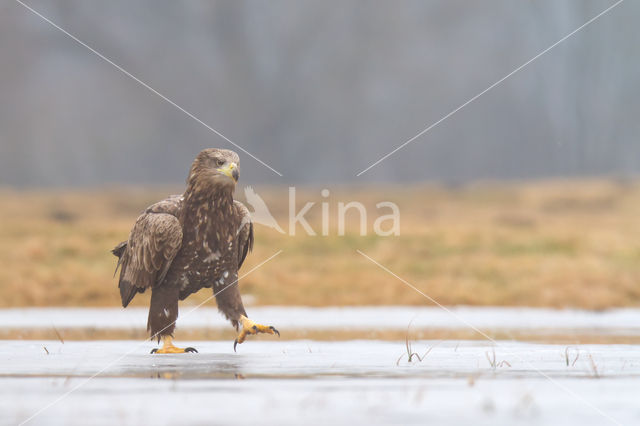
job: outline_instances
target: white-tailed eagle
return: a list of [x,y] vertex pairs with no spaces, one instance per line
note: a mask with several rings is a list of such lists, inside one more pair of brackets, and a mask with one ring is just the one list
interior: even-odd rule
[[195,352],[194,348],[177,348],[171,343],[178,314],[178,301],[203,288],[212,288],[220,310],[240,333],[234,343],[234,351],[238,343],[242,343],[247,335],[261,333],[280,334],[274,327],[260,325],[247,318],[237,283],[239,269],[253,245],[253,226],[249,212],[243,204],[233,199],[234,189],[239,176],[239,157],[234,151],[220,149],[205,149],[198,154],[191,167],[184,194],[172,196],[149,207],[139,216],[127,240],[116,246],[112,251],[119,259],[117,265],[120,269],[119,286],[122,304],[125,308],[137,293],[141,293],[150,288],[152,293],[147,326],[152,339],[163,340],[163,348],[155,349],[151,353],[172,353]]

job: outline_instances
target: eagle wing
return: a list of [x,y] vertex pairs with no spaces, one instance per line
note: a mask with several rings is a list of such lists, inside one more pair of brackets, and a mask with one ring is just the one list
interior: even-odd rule
[[241,267],[247,255],[252,249],[254,240],[253,225],[250,213],[246,207],[240,202],[234,199],[234,206],[238,215],[240,216],[241,220],[237,233],[238,249],[238,269]]
[[162,203],[170,203],[170,207],[174,207],[172,200],[168,199],[154,205],[147,209],[137,220],[130,234],[128,241],[117,246],[113,251],[115,255],[120,257],[118,264],[121,268],[119,279],[119,287],[123,306],[126,307],[136,294],[162,282],[181,246],[183,236],[182,227],[177,217],[170,213],[164,213],[172,210],[164,207]]

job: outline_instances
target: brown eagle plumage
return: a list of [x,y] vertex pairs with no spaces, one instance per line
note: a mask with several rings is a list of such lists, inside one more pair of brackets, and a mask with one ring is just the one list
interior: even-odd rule
[[184,349],[173,346],[171,340],[178,315],[178,301],[203,288],[212,288],[220,311],[229,319],[234,327],[241,330],[234,344],[243,342],[247,334],[266,333],[278,333],[274,327],[258,325],[247,318],[238,287],[238,271],[252,247],[254,238],[253,227],[249,212],[243,204],[233,199],[234,188],[239,176],[239,157],[234,151],[219,149],[205,149],[198,154],[191,167],[184,194],[172,196],[148,207],[138,218],[127,240],[116,246],[112,251],[119,259],[116,268],[120,268],[119,287],[123,308],[127,306],[136,294],[151,288],[151,299],[147,327],[152,338],[164,341],[163,347],[153,352],[160,353],[177,353],[195,351],[192,347]]

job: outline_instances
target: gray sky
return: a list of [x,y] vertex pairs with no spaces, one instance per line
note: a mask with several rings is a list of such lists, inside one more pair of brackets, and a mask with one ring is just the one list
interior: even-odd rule
[[201,148],[215,146],[238,150],[242,160],[242,178],[245,183],[308,184],[387,182],[437,180],[458,182],[476,179],[592,175],[630,175],[640,171],[640,25],[640,3],[627,0],[360,177],[356,174],[615,3],[603,0],[469,1],[188,1],[28,1],[29,5],[281,173],[277,175],[14,1],[0,2],[0,184],[20,186],[66,186],[116,184],[170,184],[183,182],[192,159]]

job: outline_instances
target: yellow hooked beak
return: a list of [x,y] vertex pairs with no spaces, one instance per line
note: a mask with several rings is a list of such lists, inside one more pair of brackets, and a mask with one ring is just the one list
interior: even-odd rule
[[239,177],[239,173],[238,168],[235,162],[230,162],[224,167],[217,169],[219,171],[226,175],[234,180],[234,182],[237,182]]

